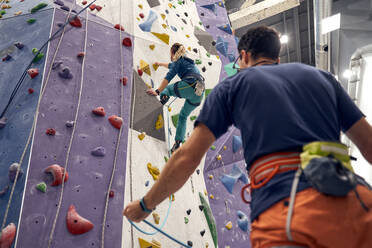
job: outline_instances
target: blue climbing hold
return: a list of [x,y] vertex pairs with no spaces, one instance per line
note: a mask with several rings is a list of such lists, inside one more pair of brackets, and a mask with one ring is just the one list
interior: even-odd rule
[[177,28],[173,26],[171,26],[171,29],[175,32],[177,32]]
[[229,24],[224,24],[226,25],[217,26],[217,28],[231,35],[232,35],[232,30]]
[[234,135],[233,138],[232,143],[233,153],[235,153],[242,148],[242,141],[241,136],[238,136]]
[[238,220],[237,220],[239,228],[243,231],[246,232],[248,231],[248,218],[246,214],[239,210],[237,212]]
[[230,194],[231,192],[232,194],[234,186],[238,180],[242,181],[245,185],[246,184],[248,183],[248,179],[247,177],[239,167],[238,168],[236,164],[234,164],[230,174],[224,174],[224,175],[220,177],[220,179],[222,183]]
[[64,2],[60,0],[55,0],[54,3],[60,6],[64,6]]
[[216,48],[222,55],[227,56],[228,46],[228,42],[224,40],[224,39],[219,36],[217,37]]
[[211,4],[204,5],[200,6],[211,11],[216,15],[217,15],[216,8],[216,7],[214,3],[212,4]]
[[19,49],[23,49],[24,46],[25,45],[20,42],[18,42],[13,45],[15,46]]
[[67,6],[62,6],[60,7],[62,10],[69,11],[70,11],[70,8]]
[[94,148],[91,152],[92,155],[96,156],[101,157],[105,156],[106,152],[104,147],[103,146],[99,146],[99,147]]
[[150,79],[151,81],[151,87],[154,88],[154,83],[152,79]]
[[157,19],[158,17],[156,13],[154,11],[150,10],[150,11],[146,20],[146,21],[140,24],[139,25],[140,29],[145,32],[150,32],[151,30],[151,28],[153,24]]
[[232,54],[228,54],[227,56],[229,60],[229,62],[234,62],[235,60],[235,56]]

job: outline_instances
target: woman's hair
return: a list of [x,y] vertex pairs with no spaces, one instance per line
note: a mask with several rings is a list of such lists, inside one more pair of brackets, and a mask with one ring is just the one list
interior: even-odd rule
[[176,61],[181,57],[185,55],[186,51],[183,45],[179,43],[174,43],[171,48],[171,52],[173,56],[172,57],[172,61]]

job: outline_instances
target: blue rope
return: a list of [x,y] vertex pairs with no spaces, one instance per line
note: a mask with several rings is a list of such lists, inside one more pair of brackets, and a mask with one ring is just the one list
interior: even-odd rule
[[169,159],[171,155],[170,140],[170,135],[171,135],[170,131],[169,114],[169,107],[170,107],[177,98],[176,96],[171,102],[169,105],[166,105],[168,108],[166,111],[167,111],[167,118],[168,134],[168,153]]

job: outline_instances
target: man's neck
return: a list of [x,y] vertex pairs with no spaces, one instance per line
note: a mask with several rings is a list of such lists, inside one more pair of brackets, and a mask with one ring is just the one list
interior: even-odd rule
[[277,63],[277,61],[272,59],[266,58],[260,58],[254,61],[251,62],[253,63],[249,63],[249,67],[258,66],[264,65],[273,64]]

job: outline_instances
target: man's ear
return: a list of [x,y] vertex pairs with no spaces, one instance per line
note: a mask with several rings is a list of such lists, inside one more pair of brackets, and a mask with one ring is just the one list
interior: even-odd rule
[[278,64],[280,64],[280,58],[278,58],[277,61]]
[[245,55],[244,57],[243,55],[243,57],[245,64],[248,64],[249,62],[250,59],[251,61],[251,52],[248,52],[244,51]]

